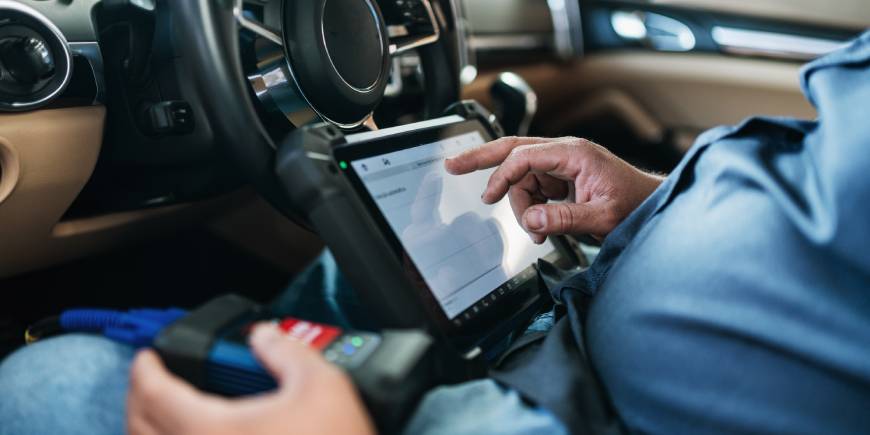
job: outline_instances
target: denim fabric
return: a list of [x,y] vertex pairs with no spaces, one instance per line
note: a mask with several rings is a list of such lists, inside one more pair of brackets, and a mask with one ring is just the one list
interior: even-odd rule
[[532,409],[522,401],[515,391],[501,387],[491,380],[485,379],[455,386],[441,387],[434,390],[425,397],[417,412],[410,421],[405,431],[407,435],[425,434],[430,435],[478,435],[482,434],[503,435],[516,434],[539,435],[567,435],[565,428],[549,413]]
[[77,435],[123,434],[125,426],[125,406],[129,366],[134,354],[131,347],[94,335],[69,335],[48,339],[15,352],[0,363],[0,435],[56,434]]
[[[96,435],[123,434],[125,425],[125,399],[128,381],[128,368],[135,352],[129,347],[98,336],[84,335],[68,335],[42,341],[19,350],[0,363],[0,435],[85,434]],[[499,386],[493,380],[482,380],[454,386],[438,388],[427,395],[410,421],[406,433],[416,435],[457,434],[562,434],[567,433],[559,422],[548,412],[530,407],[522,402],[516,392]],[[330,253],[326,250],[310,267],[305,270],[273,304],[275,311],[288,315],[294,314],[326,323],[360,327],[350,319],[361,318],[350,288],[345,284]],[[534,323],[535,330],[545,330],[552,325],[552,318],[545,315]]]

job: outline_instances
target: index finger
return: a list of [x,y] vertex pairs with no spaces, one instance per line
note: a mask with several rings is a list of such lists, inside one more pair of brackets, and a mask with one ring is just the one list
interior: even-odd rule
[[460,175],[469,173],[478,170],[490,168],[499,165],[510,153],[514,148],[525,145],[539,144],[553,141],[553,139],[534,137],[503,137],[462,153],[451,158],[445,159],[445,167],[449,174]]
[[520,181],[529,173],[540,173],[547,174],[555,178],[567,181],[573,180],[576,175],[577,168],[570,164],[575,150],[567,147],[565,143],[553,142],[520,148],[513,151],[490,177],[482,197],[483,201],[488,204],[493,204],[498,201],[509,191],[510,187]]

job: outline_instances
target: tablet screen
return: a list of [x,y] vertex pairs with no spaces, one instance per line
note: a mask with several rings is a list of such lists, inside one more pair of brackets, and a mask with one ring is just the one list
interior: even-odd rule
[[494,168],[458,176],[448,174],[444,168],[444,159],[484,144],[486,140],[480,131],[474,130],[443,136],[425,143],[412,143],[398,150],[369,155],[350,161],[351,167],[392,230],[448,318],[452,319],[489,294],[501,286],[531,266],[538,259],[555,251],[549,241],[541,245],[534,244],[516,221],[507,198],[493,205],[483,204],[480,197]]

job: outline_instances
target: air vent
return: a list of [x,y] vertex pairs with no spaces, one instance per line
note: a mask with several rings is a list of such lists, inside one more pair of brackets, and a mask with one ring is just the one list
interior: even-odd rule
[[31,110],[46,105],[63,92],[70,80],[72,73],[72,59],[68,42],[58,28],[43,15],[34,9],[15,1],[0,0],[0,111],[18,111]]

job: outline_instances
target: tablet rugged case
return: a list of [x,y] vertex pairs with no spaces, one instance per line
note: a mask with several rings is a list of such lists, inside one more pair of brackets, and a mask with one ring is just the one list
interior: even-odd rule
[[[418,297],[408,289],[414,288],[398,259],[392,256],[371,254],[392,252],[392,247],[348,181],[336,166],[332,149],[346,143],[345,136],[334,126],[324,123],[304,127],[294,131],[281,144],[276,157],[276,172],[291,200],[302,208],[299,213],[324,240],[331,250],[346,277],[366,307],[377,317],[384,328],[415,328],[425,330],[437,338],[444,338],[438,330],[428,321],[429,317]],[[494,139],[503,135],[496,118],[475,101],[462,101],[450,106],[446,115],[458,115],[466,120],[478,120]],[[425,126],[411,133],[426,130]],[[442,124],[429,128],[441,128]]]

